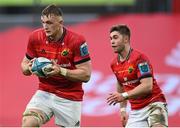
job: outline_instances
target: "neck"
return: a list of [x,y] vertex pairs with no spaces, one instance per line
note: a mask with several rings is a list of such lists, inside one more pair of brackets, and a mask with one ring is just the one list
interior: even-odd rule
[[63,28],[61,28],[60,31],[57,32],[56,35],[49,37],[50,40],[55,42],[59,41],[63,34]]
[[119,55],[119,60],[122,61],[126,60],[130,53],[131,49],[131,48],[132,47],[129,46],[125,47],[125,49],[117,55]]

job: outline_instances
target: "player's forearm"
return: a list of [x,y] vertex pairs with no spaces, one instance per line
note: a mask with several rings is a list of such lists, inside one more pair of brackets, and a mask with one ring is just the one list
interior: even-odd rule
[[70,70],[71,69],[60,68],[60,74],[61,74],[67,78],[69,80],[79,82],[88,82],[90,80],[91,72],[91,62],[89,61],[87,62],[86,62],[76,65],[76,69]]
[[61,73],[60,74],[62,75],[67,79],[72,81],[87,82],[90,80],[91,72],[90,70],[76,69],[72,70],[63,68],[60,68]]
[[90,79],[90,75],[91,75],[90,71],[88,71],[80,69],[75,69],[77,70],[68,70],[67,74],[67,78],[71,80],[76,81],[88,82]]
[[[126,100],[122,102],[120,102],[120,111],[125,111],[125,109],[127,105],[127,100]],[[124,90],[121,84],[117,81],[116,86],[117,90],[119,93],[123,93],[124,91]]]
[[153,84],[152,81],[152,79],[151,81],[148,77],[147,79],[149,79],[148,82],[143,82],[135,88],[132,90],[127,92],[128,94],[128,98],[130,99],[133,98],[131,99],[136,98],[140,96],[144,96],[151,93]]
[[32,74],[29,69],[29,64],[30,60],[27,58],[25,57],[27,56],[25,56],[22,61],[21,64],[21,69],[23,74],[27,76],[31,75]]

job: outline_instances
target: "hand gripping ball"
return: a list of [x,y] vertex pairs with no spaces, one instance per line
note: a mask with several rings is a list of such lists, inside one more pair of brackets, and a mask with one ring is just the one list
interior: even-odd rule
[[44,57],[39,57],[35,59],[32,64],[32,68],[31,71],[35,74],[40,77],[46,77],[47,72],[51,71],[50,70],[50,66],[51,68],[52,64],[51,60],[48,59]]

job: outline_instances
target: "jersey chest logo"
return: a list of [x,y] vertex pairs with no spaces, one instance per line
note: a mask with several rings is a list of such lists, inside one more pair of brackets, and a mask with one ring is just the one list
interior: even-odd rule
[[70,49],[66,48],[62,50],[61,55],[61,56],[65,56],[64,57],[69,55],[70,51]]
[[129,66],[128,68],[128,72],[129,74],[133,72],[134,68],[133,66]]

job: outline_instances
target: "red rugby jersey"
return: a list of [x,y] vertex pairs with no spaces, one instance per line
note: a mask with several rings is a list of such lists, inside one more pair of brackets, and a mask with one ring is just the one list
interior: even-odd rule
[[[26,55],[27,58],[31,59],[35,57],[45,57],[49,59],[53,59],[57,61],[58,64],[62,67],[69,69],[76,69],[75,65],[78,64],[89,61],[90,59],[86,41],[84,37],[83,36],[70,31],[65,28],[63,28],[63,33],[62,37],[59,41],[55,42],[50,42],[47,38],[43,29],[38,29],[32,32],[29,38]],[[43,78],[39,77],[39,89],[42,90],[56,94],[58,96],[68,99],[77,101],[81,101],[84,93],[82,87],[82,82],[73,82],[66,79],[62,76],[63,77],[57,76],[59,77],[55,77]]]
[[112,71],[113,71],[118,81],[123,87],[124,90],[127,91],[131,90],[138,86],[140,84],[140,80],[144,78],[151,77],[153,78],[153,86],[152,91],[151,93],[147,95],[141,96],[135,99],[129,99],[130,105],[131,103],[131,108],[135,110],[135,109],[139,109],[144,107],[148,105],[150,103],[158,101],[166,102],[165,96],[163,94],[156,81],[154,77],[152,65],[151,64],[147,57],[143,54],[135,50],[131,49],[129,54],[126,60],[122,62],[120,61],[119,60],[118,55],[114,58],[111,64]]

